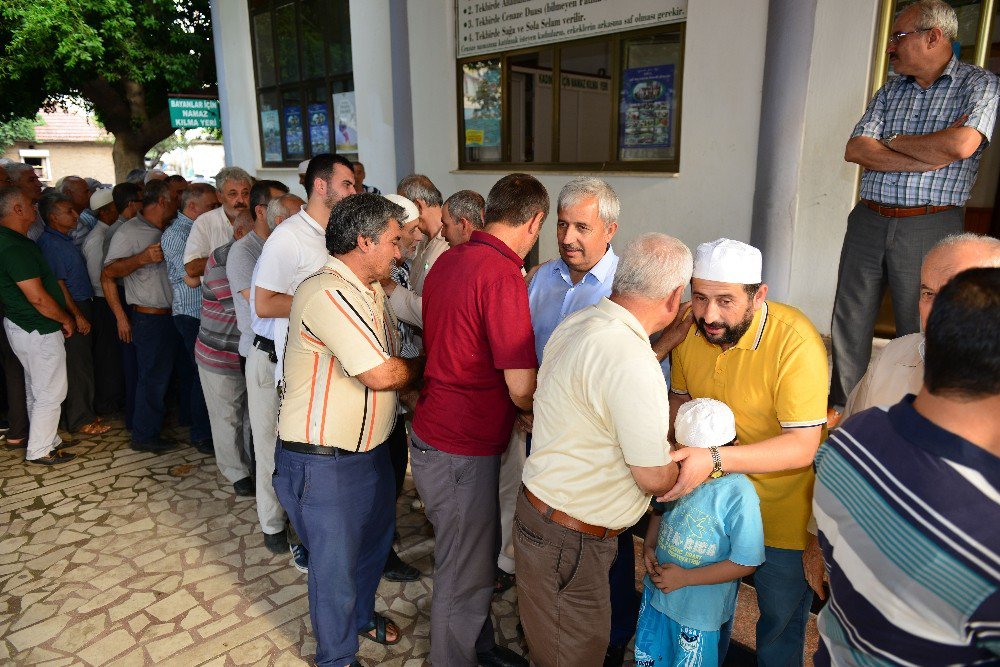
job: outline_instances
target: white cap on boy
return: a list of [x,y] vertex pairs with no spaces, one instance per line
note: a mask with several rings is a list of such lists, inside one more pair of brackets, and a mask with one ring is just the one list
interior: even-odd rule
[[736,438],[735,417],[730,408],[723,402],[708,398],[699,398],[686,402],[680,406],[677,413],[674,426],[675,439],[678,444],[691,447],[704,448],[727,445]]

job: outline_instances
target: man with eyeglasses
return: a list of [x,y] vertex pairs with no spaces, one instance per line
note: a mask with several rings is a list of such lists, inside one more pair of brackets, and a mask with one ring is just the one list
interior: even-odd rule
[[1000,91],[1000,80],[991,72],[959,61],[952,50],[958,27],[955,11],[942,0],[919,0],[896,15],[886,52],[896,75],[875,94],[846,145],[845,160],[862,165],[861,201],[850,214],[842,251],[832,325],[833,372],[828,415],[831,427],[840,417],[849,395],[866,370],[870,358],[872,333],[887,279],[892,292],[897,336],[915,333],[919,328],[919,275],[922,258],[941,238],[964,231],[964,207],[976,178],[980,157],[992,134]]

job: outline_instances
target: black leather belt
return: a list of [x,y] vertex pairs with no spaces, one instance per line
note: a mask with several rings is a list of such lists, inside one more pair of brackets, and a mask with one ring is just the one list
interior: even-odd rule
[[362,452],[356,452],[330,446],[319,446],[311,444],[279,440],[281,447],[286,450],[298,453],[331,456],[351,456]]
[[267,353],[272,363],[277,363],[277,359],[275,345],[274,341],[265,337],[259,335],[255,335],[253,346]]

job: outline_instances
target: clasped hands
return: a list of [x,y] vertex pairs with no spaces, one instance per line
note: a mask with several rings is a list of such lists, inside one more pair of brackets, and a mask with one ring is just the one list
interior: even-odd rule
[[657,563],[654,547],[644,546],[644,563],[646,571],[654,585],[662,592],[667,593],[674,591],[689,585],[688,570],[681,566],[671,563]]

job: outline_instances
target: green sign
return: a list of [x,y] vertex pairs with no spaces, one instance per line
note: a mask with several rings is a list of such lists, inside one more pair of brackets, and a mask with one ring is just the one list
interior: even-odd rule
[[168,99],[170,118],[172,127],[180,129],[195,128],[220,128],[219,100],[215,99],[172,97]]

